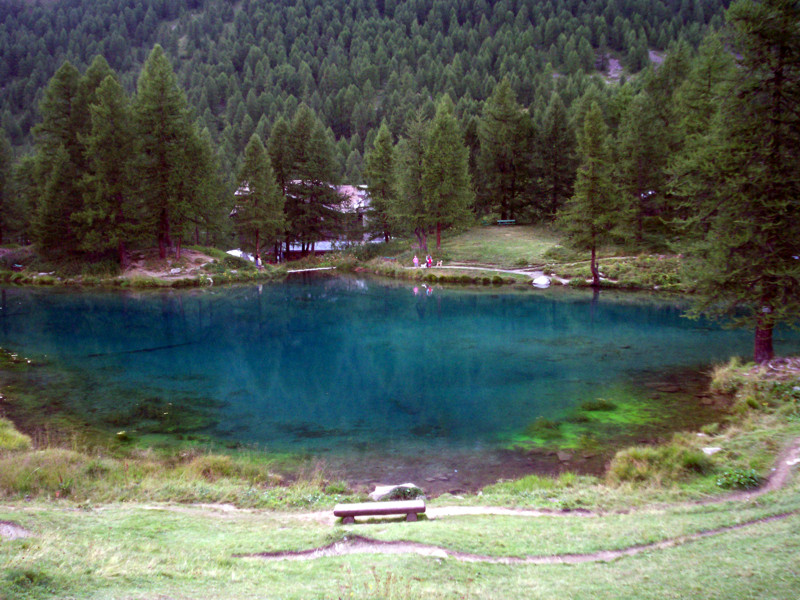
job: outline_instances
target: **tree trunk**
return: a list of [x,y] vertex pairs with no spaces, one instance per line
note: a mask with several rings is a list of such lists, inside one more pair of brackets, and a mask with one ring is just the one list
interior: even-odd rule
[[176,259],[180,261],[181,255],[182,239],[180,236],[177,240],[176,245]]
[[171,245],[170,234],[170,226],[168,214],[165,208],[161,213],[160,219],[159,256],[162,260],[166,258],[166,248]]
[[437,222],[436,227],[436,248],[438,252],[440,250],[441,242],[441,223]]
[[773,344],[773,321],[771,317],[771,311],[766,305],[764,310],[770,310],[768,313],[764,313],[758,320],[755,331],[754,356],[754,361],[759,364],[770,360],[774,357]]
[[591,253],[591,270],[593,281],[592,286],[596,288],[600,287],[600,276],[599,269],[597,265],[596,256],[596,248],[592,246]]
[[120,241],[118,244],[118,256],[120,267],[123,272],[128,268],[129,264],[129,259],[127,251],[124,242]]
[[195,244],[199,246],[200,245],[199,226],[196,225],[195,228]]
[[415,234],[418,240],[418,244],[421,250],[427,252],[427,237],[425,231],[421,228],[415,228]]

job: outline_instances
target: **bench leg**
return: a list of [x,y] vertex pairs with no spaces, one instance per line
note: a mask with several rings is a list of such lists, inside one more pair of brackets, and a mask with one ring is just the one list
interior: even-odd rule
[[353,524],[355,521],[353,516],[346,516],[342,518],[342,524]]
[[406,521],[408,522],[417,521],[417,514],[413,512],[409,512],[406,517]]

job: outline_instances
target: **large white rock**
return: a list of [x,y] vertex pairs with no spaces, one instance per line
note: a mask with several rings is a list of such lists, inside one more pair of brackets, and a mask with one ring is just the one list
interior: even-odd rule
[[374,501],[382,500],[383,498],[390,497],[397,491],[402,495],[409,494],[409,497],[420,495],[423,493],[420,487],[412,483],[403,483],[405,484],[377,486],[373,492],[368,495]]
[[532,284],[534,286],[541,289],[548,288],[551,284],[550,278],[544,275],[542,275],[533,279]]

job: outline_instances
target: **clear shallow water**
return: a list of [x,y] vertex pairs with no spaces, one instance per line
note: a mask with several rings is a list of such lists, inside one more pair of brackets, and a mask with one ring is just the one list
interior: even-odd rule
[[[540,416],[550,418],[641,374],[696,367],[751,352],[752,335],[682,318],[680,303],[639,296],[604,293],[594,302],[590,292],[434,289],[430,294],[422,285],[390,285],[358,278],[315,276],[294,279],[286,283],[221,289],[137,293],[83,292],[6,288],[0,308],[0,346],[27,356],[44,356],[68,378],[45,391],[79,414],[110,428],[155,429],[165,433],[195,430],[229,441],[258,444],[268,448],[320,452],[381,447],[388,451],[419,446],[471,449],[500,445]],[[776,352],[798,352],[797,335],[776,341]]]

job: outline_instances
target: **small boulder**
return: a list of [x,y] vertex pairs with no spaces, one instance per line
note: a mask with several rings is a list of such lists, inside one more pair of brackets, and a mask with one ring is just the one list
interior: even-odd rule
[[548,288],[551,284],[550,278],[544,275],[542,275],[533,279],[532,284],[535,287],[542,289]]
[[423,495],[424,491],[413,483],[405,483],[397,485],[376,485],[375,490],[368,496],[374,501],[378,501],[386,499],[397,500],[412,499]]

